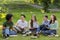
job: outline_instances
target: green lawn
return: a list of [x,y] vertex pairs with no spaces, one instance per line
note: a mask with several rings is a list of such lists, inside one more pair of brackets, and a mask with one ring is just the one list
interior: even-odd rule
[[[40,10],[34,8],[31,8],[31,7],[28,8],[28,7],[22,9],[20,8],[20,9],[19,8],[13,10],[12,8],[11,12],[13,14],[13,22],[16,23],[18,19],[20,19],[20,15],[21,15],[21,13],[24,13],[26,15],[26,19],[28,21],[31,19],[31,15],[34,14],[37,16],[38,23],[41,24],[43,20],[43,17],[45,14],[43,14],[40,12]],[[40,37],[36,39],[31,39],[31,36],[26,36],[26,37],[24,37],[22,35],[18,34],[18,36],[17,37],[9,37],[9,39],[8,40],[60,40],[60,36],[59,37],[48,37],[48,36],[40,35]],[[56,13],[54,13],[57,16],[57,19],[59,23],[60,24],[60,12],[56,12]],[[2,36],[2,31],[0,31],[0,40],[4,40]],[[0,25],[2,25],[5,20],[5,19],[2,19],[0,20]],[[49,19],[50,19],[50,15],[53,14],[53,13],[46,13],[49,16]],[[59,31],[60,32],[60,27],[58,28],[58,35],[60,35]],[[60,25],[59,25],[60,26]]]
[[[36,39],[31,39],[31,37],[29,36],[23,37],[23,36],[19,34],[17,37],[10,37],[9,40],[59,40],[60,38],[60,37],[51,37],[40,35],[40,37]],[[38,21],[38,22],[40,25],[43,19],[43,16],[46,14],[42,14],[37,12],[34,13],[33,11],[33,14],[36,14]],[[15,24],[20,17],[20,14],[18,13],[13,13],[14,17],[12,18],[14,18],[13,21]],[[24,13],[26,16],[26,20],[29,21],[29,19],[30,19],[32,14],[30,12],[26,12]],[[60,13],[55,13],[56,17],[57,15],[58,22],[60,22]],[[1,35],[2,35],[0,30],[0,39],[1,40],[3,40],[2,36]],[[50,17],[51,14],[48,13],[47,15]],[[58,33],[60,36],[59,30],[60,32],[60,29],[58,29]],[[50,19],[50,18],[49,17],[49,19]]]

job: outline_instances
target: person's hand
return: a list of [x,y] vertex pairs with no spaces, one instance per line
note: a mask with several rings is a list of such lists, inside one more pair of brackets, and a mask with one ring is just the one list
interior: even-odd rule
[[2,29],[5,29],[7,27],[2,27]]
[[34,29],[32,26],[31,29]]

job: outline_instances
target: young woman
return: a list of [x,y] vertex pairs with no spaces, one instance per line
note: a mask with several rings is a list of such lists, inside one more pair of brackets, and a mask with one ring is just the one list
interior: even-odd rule
[[58,22],[55,15],[51,15],[50,25],[49,29],[51,29],[44,32],[46,33],[43,34],[52,35],[56,35],[57,33],[58,26]]
[[36,16],[34,15],[32,15],[31,20],[29,22],[29,26],[30,30],[34,36],[35,37],[37,37],[36,31],[37,33],[37,28],[39,27],[37,21]]
[[3,23],[3,29],[2,27],[3,33],[3,37],[6,38],[7,38],[11,35],[16,35],[17,34],[13,27],[13,24],[12,19],[13,15],[11,14],[7,14],[6,17],[6,22]]

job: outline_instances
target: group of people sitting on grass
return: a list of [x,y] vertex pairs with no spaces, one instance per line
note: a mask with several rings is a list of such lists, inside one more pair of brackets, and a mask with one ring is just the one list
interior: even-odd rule
[[28,36],[33,35],[31,36],[35,38],[39,37],[40,33],[41,34],[48,36],[48,35],[51,36],[57,36],[58,23],[55,15],[51,15],[51,19],[49,20],[48,21],[48,16],[46,15],[44,16],[43,21],[41,25],[38,25],[37,19],[35,15],[32,15],[30,21],[28,22],[24,19],[27,17],[23,14],[21,14],[21,16],[19,20],[18,19],[17,23],[14,23],[17,25],[14,25],[12,21],[13,19],[13,15],[11,14],[7,14],[6,16],[6,20],[3,24],[2,33],[4,38],[8,38],[8,37],[13,35],[17,35],[18,33],[24,36]]

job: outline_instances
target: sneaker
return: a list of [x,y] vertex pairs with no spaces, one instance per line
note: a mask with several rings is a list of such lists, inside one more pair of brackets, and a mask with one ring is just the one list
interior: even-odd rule
[[55,35],[48,35],[49,37],[53,37]]
[[31,38],[36,39],[38,37],[36,36],[31,36]]
[[59,37],[59,35],[55,35],[55,37]]
[[10,37],[14,37],[18,35],[10,35]]
[[31,34],[31,30],[30,32],[26,33],[27,35]]
[[24,37],[27,35],[25,34],[21,35]]

